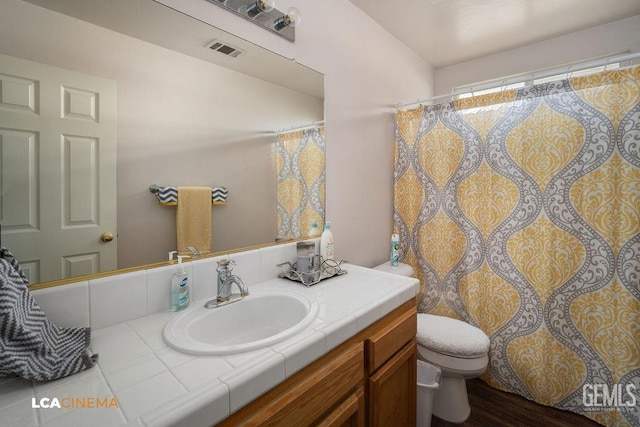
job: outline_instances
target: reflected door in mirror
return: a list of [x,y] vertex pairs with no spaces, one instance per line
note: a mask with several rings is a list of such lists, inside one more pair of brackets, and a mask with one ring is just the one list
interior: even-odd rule
[[114,269],[117,265],[117,249],[115,241],[105,242],[100,236],[105,232],[116,233],[116,85],[112,81],[0,54],[0,76],[2,91],[0,95],[0,177],[2,184],[0,205],[3,236],[2,242],[19,260],[31,283],[60,279]]

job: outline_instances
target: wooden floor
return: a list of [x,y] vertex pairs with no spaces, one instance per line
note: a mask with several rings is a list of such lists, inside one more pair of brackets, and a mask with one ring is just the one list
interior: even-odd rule
[[558,427],[600,427],[601,425],[581,415],[537,404],[515,394],[500,391],[489,386],[480,379],[467,380],[467,387],[471,411],[471,415],[465,423],[455,424],[441,420],[434,416],[431,423],[432,427],[525,427],[531,426]]

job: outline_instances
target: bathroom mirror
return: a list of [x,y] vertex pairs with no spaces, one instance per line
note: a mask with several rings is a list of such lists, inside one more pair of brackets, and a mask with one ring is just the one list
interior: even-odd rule
[[[15,68],[0,71],[5,90],[0,105],[0,150],[4,172],[11,169],[8,152],[25,163],[14,162],[14,169],[30,168],[24,179],[2,183],[2,244],[14,252],[34,283],[163,262],[176,245],[175,206],[162,206],[149,190],[150,185],[228,187],[227,203],[212,206],[212,240],[214,253],[274,243],[278,233],[276,197],[276,142],[278,133],[324,121],[324,75],[151,0],[4,0],[0,20],[0,56]],[[45,91],[45,85],[28,76],[53,75],[59,73],[80,79],[93,78],[106,84],[106,92],[88,91],[73,83],[62,84],[62,116],[69,116],[77,127],[58,138],[62,151],[52,156],[44,148],[44,131],[24,132],[27,126],[22,117],[45,111],[45,103],[28,106],[16,113],[11,96],[18,98]],[[76,229],[92,244],[117,247],[115,261],[109,262],[91,257],[91,251],[45,260],[49,249],[61,246],[69,239],[54,233],[49,241],[39,236],[47,212],[55,213],[65,229]],[[113,107],[114,160],[97,167],[100,157],[96,154],[109,137],[85,137],[82,119],[105,124]],[[73,194],[89,194],[110,180],[115,188],[103,192],[104,199],[89,201],[85,211],[72,207]],[[111,205],[116,216],[112,228],[103,226],[100,208]],[[91,168],[73,168],[72,159],[84,156],[95,163]],[[62,175],[53,180],[42,167],[54,165]],[[52,182],[61,190],[60,202],[45,187]],[[61,272],[62,278],[44,274],[47,267]],[[20,243],[14,243],[18,233],[26,230],[27,238]],[[112,107],[98,103],[113,98]],[[111,176],[98,175],[111,170]],[[28,69],[32,63],[39,71]]]

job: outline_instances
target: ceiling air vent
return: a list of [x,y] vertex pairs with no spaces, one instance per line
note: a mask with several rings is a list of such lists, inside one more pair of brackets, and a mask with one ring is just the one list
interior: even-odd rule
[[231,57],[236,57],[240,55],[242,51],[230,45],[217,40],[214,40],[205,46],[210,49]]

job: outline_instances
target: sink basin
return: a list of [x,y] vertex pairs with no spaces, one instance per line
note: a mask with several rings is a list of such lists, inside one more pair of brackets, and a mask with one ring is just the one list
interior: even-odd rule
[[164,339],[169,346],[179,351],[199,355],[221,355],[237,353],[263,348],[286,339],[306,328],[315,318],[318,312],[318,305],[301,295],[291,292],[275,290],[271,291],[255,291],[240,301],[220,307],[209,309],[204,308],[204,301],[193,303],[186,311],[176,314],[166,325],[163,332]]

